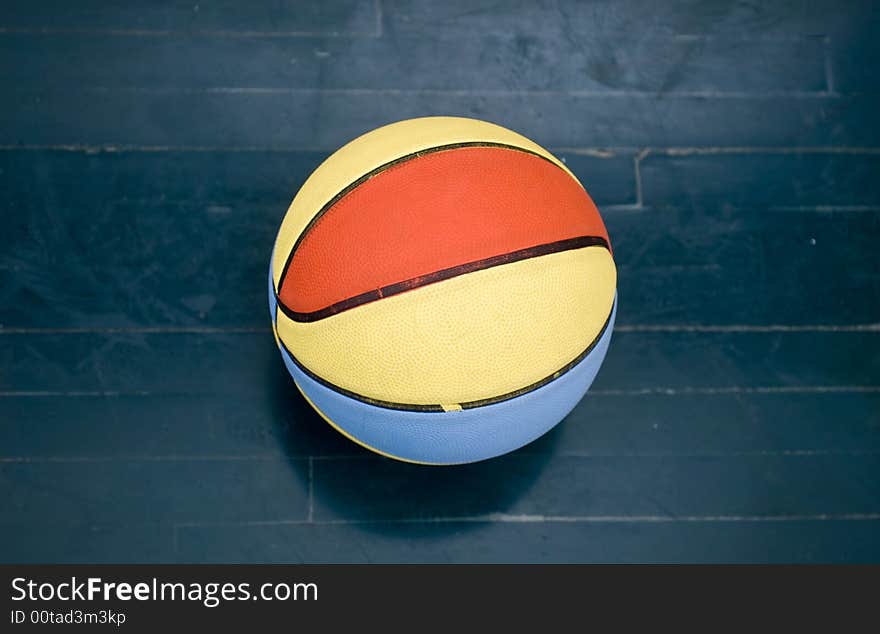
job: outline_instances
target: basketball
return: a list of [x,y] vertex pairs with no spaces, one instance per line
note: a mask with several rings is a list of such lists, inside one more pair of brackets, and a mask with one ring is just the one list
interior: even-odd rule
[[616,311],[616,269],[606,228],[592,199],[563,162],[526,137],[488,122],[456,117],[428,117],[398,122],[366,133],[332,154],[305,181],[282,220],[271,257],[268,287],[273,331],[285,365],[305,399],[333,427],[353,441],[387,457],[424,464],[459,464],[487,459],[520,448],[550,430],[574,408],[593,382],[608,349]]

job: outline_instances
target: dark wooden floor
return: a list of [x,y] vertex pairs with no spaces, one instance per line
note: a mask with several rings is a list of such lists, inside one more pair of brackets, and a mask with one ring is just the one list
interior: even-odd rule
[[[0,5],[0,195],[0,561],[880,561],[880,44],[880,15],[869,2],[557,1],[422,0],[233,2],[7,0]],[[591,393],[554,432],[518,453],[470,466],[428,470],[368,455],[327,427],[294,391],[270,335],[264,280],[271,243],[286,205],[311,170],[338,145],[380,124],[429,113],[475,116],[511,127],[556,151],[585,183],[606,217],[620,272],[620,313],[611,351]]]

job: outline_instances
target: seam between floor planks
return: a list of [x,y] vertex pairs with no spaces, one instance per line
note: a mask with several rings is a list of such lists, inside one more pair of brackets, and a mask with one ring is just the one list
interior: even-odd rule
[[[684,324],[619,324],[614,327],[615,332],[663,332],[676,333],[681,332],[734,333],[805,332],[880,332],[880,322],[866,324],[845,324],[841,325],[825,324],[792,325],[782,324],[754,325],[743,324],[719,325]],[[37,335],[60,334],[203,334],[247,334],[272,333],[271,327],[181,327],[167,326],[115,327],[33,328],[4,328],[0,325],[0,335],[16,335],[33,334]]]
[[[880,155],[880,147],[866,146],[766,146],[614,146],[589,147],[583,146],[553,146],[552,150],[557,153],[566,153],[612,159],[618,155],[637,155],[643,158],[653,155],[670,156],[713,155],[740,155],[835,154]],[[311,146],[225,146],[116,144],[24,144],[0,144],[0,151],[57,151],[91,153],[113,153],[136,152],[150,153],[173,152],[211,153],[256,152],[330,152],[330,148]]]
[[[0,464],[100,463],[167,462],[258,462],[294,460],[308,460],[309,497],[312,497],[314,461],[331,461],[376,460],[376,456],[357,454],[290,454],[278,452],[274,453],[237,455],[153,455],[79,456],[0,457]],[[814,450],[791,449],[789,450],[766,450],[719,452],[625,452],[555,451],[551,453],[524,451],[517,452],[517,456],[523,457],[552,455],[557,458],[576,458],[591,459],[614,458],[713,458],[768,457],[859,456],[880,456],[880,449],[872,450]]]
[[[599,396],[679,395],[746,394],[848,393],[880,393],[880,385],[816,385],[812,386],[760,386],[750,387],[732,386],[710,387],[682,387],[678,388],[658,387],[623,389],[594,389],[587,392],[588,395]],[[123,391],[94,391],[82,390],[60,391],[39,390],[29,391],[0,391],[0,398],[37,397],[117,397],[188,396],[211,395],[211,392]]]
[[394,524],[483,523],[680,523],[746,522],[867,521],[880,521],[880,513],[863,514],[747,515],[691,515],[683,516],[637,515],[629,516],[617,515],[577,516],[488,514],[486,515],[425,518],[355,519],[316,520],[280,520],[229,522],[179,522],[171,523],[175,530],[182,528],[234,527],[255,526],[302,526],[311,525],[320,526],[343,525]]
[[[378,88],[320,88],[298,87],[247,87],[223,86],[183,88],[179,87],[112,86],[91,85],[80,88],[79,92],[151,94],[234,94],[309,95],[313,94],[330,95],[368,95],[391,96],[409,95],[485,97],[527,97],[531,96],[593,98],[601,99],[634,98],[671,100],[740,99],[789,98],[794,100],[807,99],[826,99],[831,101],[844,100],[849,97],[862,96],[861,92],[847,93],[828,93],[824,91],[741,91],[697,90],[663,93],[655,91],[621,90],[550,90],[504,89]],[[33,89],[21,89],[19,93],[39,93],[44,91]]]

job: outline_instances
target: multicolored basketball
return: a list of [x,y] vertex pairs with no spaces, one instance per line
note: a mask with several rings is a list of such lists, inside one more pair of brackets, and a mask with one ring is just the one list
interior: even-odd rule
[[282,221],[270,263],[269,300],[275,336],[284,361],[301,393],[330,424],[353,441],[388,457],[425,464],[450,464],[477,461],[512,451],[541,436],[567,415],[590,387],[608,348],[616,309],[616,270],[608,237],[598,210],[576,177],[551,153],[517,133],[483,121],[451,117],[430,117],[397,122],[359,137],[333,154],[304,183]]

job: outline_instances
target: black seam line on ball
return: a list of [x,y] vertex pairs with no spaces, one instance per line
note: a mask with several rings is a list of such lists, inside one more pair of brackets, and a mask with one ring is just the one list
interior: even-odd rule
[[609,249],[608,242],[601,236],[581,236],[535,246],[451,267],[398,282],[344,299],[316,311],[300,312],[287,307],[276,295],[277,305],[286,316],[296,322],[315,322],[359,306],[408,291],[470,273],[523,260],[565,251],[597,246]]
[[[470,409],[495,404],[515,398],[536,390],[559,378],[576,366],[592,352],[605,333],[609,326],[614,307],[612,303],[612,308],[601,329],[592,342],[573,360],[552,374],[536,382],[514,391],[497,396],[458,404],[463,409]],[[320,384],[336,392],[367,404],[383,408],[395,410],[430,412],[443,412],[447,411],[441,404],[406,404],[374,399],[340,387],[317,375],[302,364],[293,354],[279,335],[280,343],[293,362],[308,376]]]
[[290,250],[281,273],[277,287],[279,291],[283,288],[283,284],[294,255],[304,238],[311,230],[321,217],[326,213],[342,198],[368,180],[396,165],[430,154],[442,151],[464,148],[479,147],[501,148],[520,152],[540,158],[563,170],[556,162],[537,152],[514,145],[502,143],[481,141],[473,141],[441,145],[420,150],[403,156],[381,165],[365,174],[344,188],[326,203],[309,222],[299,235]]

